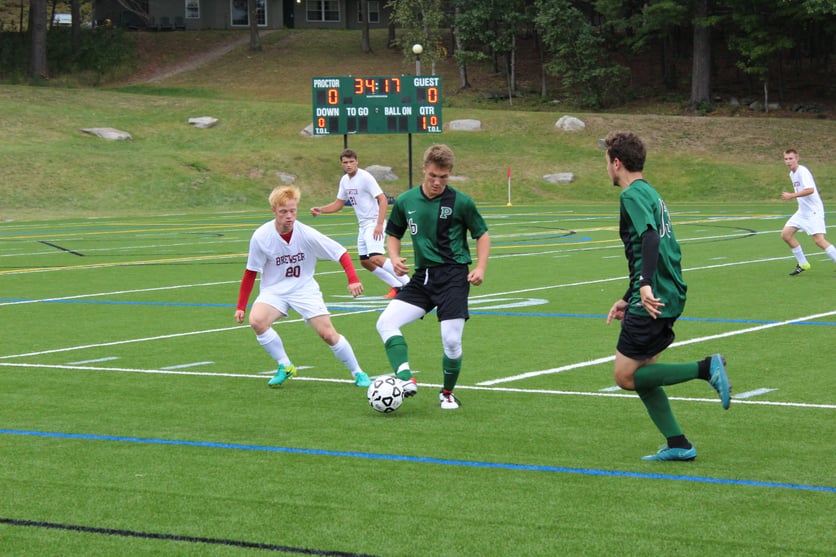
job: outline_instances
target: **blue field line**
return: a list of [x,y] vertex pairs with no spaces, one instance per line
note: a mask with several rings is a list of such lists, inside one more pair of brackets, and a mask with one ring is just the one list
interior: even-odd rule
[[393,461],[478,468],[586,475],[590,476],[619,477],[728,485],[732,485],[836,493],[836,487],[748,480],[716,478],[684,475],[677,475],[564,467],[556,466],[470,461],[348,451],[331,451],[327,450],[211,442],[162,439],[104,435],[0,429],[0,434],[51,438],[108,441],[158,445],[163,445],[270,452],[389,461]]

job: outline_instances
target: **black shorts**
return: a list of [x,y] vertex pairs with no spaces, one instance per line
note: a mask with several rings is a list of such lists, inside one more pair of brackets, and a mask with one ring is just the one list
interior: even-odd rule
[[621,323],[621,331],[617,346],[619,352],[632,359],[642,361],[658,355],[672,343],[675,337],[673,326],[678,317],[668,318],[660,318],[654,319],[648,316],[633,314],[628,311]]
[[436,307],[439,321],[462,318],[469,319],[468,300],[470,285],[467,279],[469,270],[467,265],[442,265],[442,266],[416,270],[409,282],[397,295],[397,299],[421,308],[428,313]]

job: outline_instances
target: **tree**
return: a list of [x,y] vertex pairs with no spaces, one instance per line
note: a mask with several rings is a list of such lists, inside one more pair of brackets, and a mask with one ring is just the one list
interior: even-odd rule
[[370,37],[370,30],[368,6],[368,0],[360,0],[360,8],[362,20],[361,43],[361,49],[363,53],[369,53],[372,51]]
[[679,79],[678,62],[684,56],[678,37],[689,24],[689,0],[657,0],[653,2],[640,1],[624,2],[620,0],[596,0],[594,6],[605,18],[605,22],[602,26],[602,32],[612,41],[614,37],[618,41],[614,46],[618,49],[619,43],[634,53],[641,53],[651,45],[658,45],[663,82],[668,89],[676,89]]
[[484,58],[485,54],[481,49],[485,48],[489,50],[494,62],[495,69],[499,71],[500,66],[505,79],[510,103],[517,89],[517,46],[519,36],[534,35],[533,6],[530,0],[456,0],[455,5],[456,10],[454,24],[457,43],[456,56],[460,63]]
[[548,72],[561,78],[562,83],[567,92],[576,96],[581,105],[597,108],[621,102],[623,93],[626,88],[627,69],[613,62],[609,53],[605,50],[603,37],[596,33],[587,16],[571,4],[570,0],[536,0],[537,13],[535,22],[546,48],[553,56],[553,60],[545,66]]
[[788,50],[794,46],[794,42],[788,34],[792,28],[793,22],[798,20],[799,2],[782,2],[776,6],[772,0],[750,0],[741,5],[737,2],[730,12],[730,20],[734,27],[727,38],[730,49],[738,54],[737,66],[745,73],[757,77],[763,85],[764,109],[768,111],[770,74],[774,60],[781,51]]
[[262,51],[262,47],[258,29],[258,0],[248,0],[248,15],[250,36],[249,47],[250,51],[258,52]]
[[35,80],[48,79],[47,50],[47,46],[46,42],[47,36],[47,4],[46,0],[30,0],[29,24],[28,31],[30,38],[30,58],[27,74],[29,78]]
[[697,110],[703,107],[708,107],[712,104],[711,93],[711,30],[708,18],[709,0],[695,0],[693,27],[692,69],[691,80],[691,93],[689,101],[689,105],[692,110]]
[[406,58],[412,59],[412,46],[417,43],[422,45],[424,58],[429,60],[432,66],[431,73],[436,74],[435,62],[446,53],[441,38],[441,27],[444,17],[440,0],[390,0],[387,5],[392,11],[392,20],[402,28],[402,36],[394,41],[402,48]]

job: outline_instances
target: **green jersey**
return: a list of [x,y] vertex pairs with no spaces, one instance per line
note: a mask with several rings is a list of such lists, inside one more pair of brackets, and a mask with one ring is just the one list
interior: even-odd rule
[[468,231],[474,240],[486,233],[488,229],[473,200],[467,195],[447,186],[442,194],[432,199],[427,198],[421,187],[410,189],[400,195],[393,205],[387,224],[386,233],[401,240],[407,232],[411,235],[414,252],[415,270],[452,264],[468,264],[472,262],[467,240]]
[[678,317],[684,309],[687,286],[682,277],[680,247],[674,235],[669,212],[663,200],[651,185],[640,179],[633,182],[620,193],[620,234],[628,261],[630,286],[628,293],[629,311],[637,314],[648,315],[641,303],[640,289],[642,261],[642,234],[649,228],[656,230],[660,238],[657,266],[653,277],[646,277],[650,282],[654,295],[665,304],[661,309],[661,318]]

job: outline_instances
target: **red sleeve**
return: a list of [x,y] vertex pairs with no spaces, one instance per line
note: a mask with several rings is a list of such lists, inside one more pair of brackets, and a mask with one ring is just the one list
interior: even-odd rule
[[348,284],[356,283],[360,281],[357,275],[350,256],[346,250],[340,258],[339,261],[343,268],[348,278]]
[[244,273],[239,290],[239,295],[237,305],[237,310],[246,311],[248,300],[253,289],[257,273],[258,272],[247,269]]

